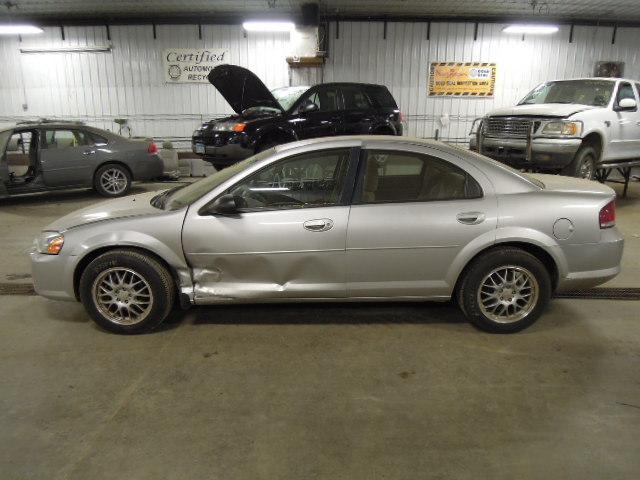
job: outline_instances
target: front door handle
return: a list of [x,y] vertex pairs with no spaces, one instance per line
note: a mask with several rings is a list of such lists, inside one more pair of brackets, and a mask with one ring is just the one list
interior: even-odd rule
[[333,227],[333,221],[330,219],[324,218],[322,219],[317,219],[309,220],[303,223],[304,229],[314,232],[321,232],[329,230]]
[[482,223],[486,218],[484,213],[480,212],[463,212],[456,215],[457,221],[463,224],[472,225],[476,225]]
[[83,151],[83,155],[92,155],[96,153],[96,150],[90,149]]

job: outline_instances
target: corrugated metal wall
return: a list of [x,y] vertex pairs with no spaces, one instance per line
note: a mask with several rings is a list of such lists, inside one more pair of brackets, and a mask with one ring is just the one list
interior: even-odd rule
[[[390,88],[406,117],[410,136],[433,137],[437,128],[442,139],[465,140],[473,119],[496,107],[513,104],[536,84],[546,79],[591,76],[596,60],[614,60],[626,62],[626,77],[640,78],[637,39],[640,29],[620,28],[612,45],[612,27],[574,27],[573,43],[569,43],[569,26],[564,26],[556,35],[523,37],[503,34],[499,24],[480,24],[474,41],[474,24],[465,23],[431,23],[428,40],[426,23],[388,23],[385,40],[383,23],[340,22],[338,39],[335,22],[330,27],[329,57],[323,69],[288,69],[285,60],[288,43],[288,34],[244,34],[240,26],[203,26],[200,41],[197,26],[157,26],[156,40],[151,26],[111,26],[109,43],[105,27],[65,27],[65,42],[58,28],[47,28],[44,35],[23,38],[22,42],[12,37],[0,37],[0,63],[3,72],[0,88],[0,124],[41,117],[79,119],[103,128],[116,129],[113,118],[128,118],[133,134],[167,138],[187,138],[201,120],[229,113],[229,106],[211,86],[203,84],[165,84],[161,56],[165,48],[229,48],[229,61],[250,68],[270,87],[337,81],[361,81],[385,84]],[[427,73],[431,61],[473,61],[496,62],[498,66],[495,96],[491,99],[467,98],[435,98],[427,96]],[[52,46],[103,45],[108,43],[114,46],[112,53],[69,53],[19,54],[19,47]]]

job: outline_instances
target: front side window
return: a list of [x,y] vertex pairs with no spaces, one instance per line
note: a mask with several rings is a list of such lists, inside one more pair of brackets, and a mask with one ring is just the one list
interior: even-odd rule
[[552,103],[563,104],[577,104],[603,107],[608,105],[612,95],[615,82],[606,80],[568,80],[564,81],[556,81],[543,84],[537,87],[526,96],[518,105],[537,104],[548,104]]
[[309,102],[313,103],[318,107],[317,110],[321,112],[329,112],[338,110],[338,101],[337,103],[338,94],[336,88],[320,88],[310,95],[303,103]]
[[342,86],[341,89],[343,94],[345,109],[348,110],[357,110],[368,109],[372,108],[371,101],[362,89],[355,86]]
[[359,203],[380,203],[413,202],[479,198],[483,195],[482,190],[478,184],[468,173],[452,164],[428,155],[409,152],[400,152],[377,150],[369,150],[366,156],[362,177],[359,183]]
[[349,165],[350,149],[337,149],[309,153],[279,161],[251,175],[232,187],[226,192],[240,198],[241,207],[248,210],[305,208],[334,206],[340,204]]
[[621,100],[626,99],[631,99],[635,100],[635,95],[631,83],[621,83],[619,87],[616,99],[616,102],[619,104]]
[[84,132],[77,130],[68,130],[57,129],[53,130],[45,130],[45,148],[50,149],[72,148],[80,146],[85,146],[90,144],[88,137],[86,136]]

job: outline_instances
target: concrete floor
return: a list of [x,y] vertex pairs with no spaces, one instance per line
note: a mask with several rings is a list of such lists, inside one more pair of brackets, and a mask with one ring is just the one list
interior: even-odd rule
[[[34,296],[0,296],[0,479],[191,479],[199,478],[242,479],[413,479],[418,478],[493,479],[640,479],[640,328],[639,301],[554,300],[545,316],[535,326],[514,336],[482,334],[465,323],[452,305],[425,304],[313,305],[210,307],[174,314],[163,329],[150,335],[126,337],[103,333],[88,320],[80,305],[50,301]],[[0,282],[28,282],[28,263],[23,253],[41,227],[62,214],[99,200],[88,192],[69,192],[5,201],[0,204],[0,226],[5,250],[0,267]],[[640,184],[635,183],[627,200],[620,201],[618,223],[627,240],[623,273],[613,284],[639,287],[640,219]]]

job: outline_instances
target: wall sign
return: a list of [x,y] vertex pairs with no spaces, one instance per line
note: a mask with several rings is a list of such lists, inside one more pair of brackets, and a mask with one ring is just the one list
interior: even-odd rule
[[207,76],[210,70],[214,67],[224,63],[228,63],[228,51],[224,49],[190,49],[178,48],[176,49],[168,49],[163,52],[163,58],[165,77],[166,83],[208,83]]
[[432,62],[430,68],[428,86],[428,94],[431,96],[454,96],[477,97],[489,97],[493,96],[496,76],[496,63],[487,63],[469,62],[465,63],[447,62]]

